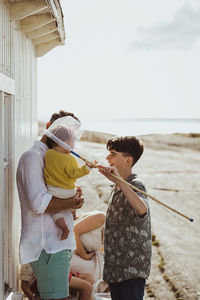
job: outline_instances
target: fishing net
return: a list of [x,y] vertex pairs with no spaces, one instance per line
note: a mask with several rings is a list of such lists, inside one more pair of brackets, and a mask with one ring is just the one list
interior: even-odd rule
[[80,140],[82,134],[81,127],[81,123],[72,117],[70,116],[66,116],[60,118],[53,122],[49,128],[44,131],[44,134],[54,141],[56,143],[65,149],[69,151],[70,151],[75,148],[75,143],[79,140]]

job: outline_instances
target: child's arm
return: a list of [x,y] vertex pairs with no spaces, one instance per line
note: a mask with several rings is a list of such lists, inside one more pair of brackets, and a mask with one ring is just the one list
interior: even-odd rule
[[79,234],[75,232],[76,245],[77,249],[73,252],[78,255],[85,260],[89,260],[93,258],[92,257],[96,254],[92,252],[91,253],[87,253],[81,242]]
[[72,179],[76,179],[84,176],[90,173],[90,167],[84,165],[80,167],[77,161],[74,157],[71,156],[70,160],[67,163],[65,169],[66,174]]
[[142,198],[139,197],[128,185],[116,178],[111,175],[112,173],[117,176],[120,177],[120,176],[116,168],[114,167],[104,167],[100,166],[99,172],[101,173],[110,180],[114,182],[116,185],[120,187],[127,199],[129,203],[133,208],[139,216],[144,216],[147,212],[147,207],[145,203]]
[[105,220],[105,216],[103,213],[99,213],[99,214],[90,215],[81,220],[77,223],[74,226],[74,231],[76,240],[76,244],[77,248],[75,252],[77,254],[81,257],[86,260],[90,260],[94,255],[94,253],[91,253],[87,254],[85,248],[84,248],[82,243],[80,237],[81,234],[89,232],[95,229],[100,227],[104,224]]

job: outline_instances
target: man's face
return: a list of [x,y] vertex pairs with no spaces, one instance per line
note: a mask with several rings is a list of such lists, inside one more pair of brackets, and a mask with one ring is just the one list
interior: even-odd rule
[[109,166],[113,166],[116,167],[119,171],[120,169],[120,167],[125,165],[127,162],[127,156],[124,156],[122,152],[118,152],[115,150],[111,150],[110,149],[109,154],[106,158],[108,162],[111,165]]

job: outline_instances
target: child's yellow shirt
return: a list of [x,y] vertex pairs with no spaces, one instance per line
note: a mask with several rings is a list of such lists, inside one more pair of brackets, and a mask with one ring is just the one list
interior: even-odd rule
[[74,189],[75,187],[76,179],[81,177],[89,173],[89,168],[87,168],[86,164],[81,167],[79,167],[77,160],[69,153],[60,153],[53,149],[51,149],[46,152],[45,159],[44,175],[46,184],[49,185],[59,187],[65,189]]

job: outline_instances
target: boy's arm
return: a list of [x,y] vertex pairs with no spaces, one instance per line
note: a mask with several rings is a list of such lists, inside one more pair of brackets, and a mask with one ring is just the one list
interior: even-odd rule
[[147,212],[147,207],[145,203],[142,198],[137,195],[129,186],[124,183],[123,184],[120,180],[118,184],[117,184],[123,192],[127,199],[129,203],[133,208],[139,216],[144,216]]
[[120,187],[127,199],[130,205],[132,206],[136,213],[140,216],[144,216],[147,212],[147,207],[145,203],[142,198],[141,198],[127,185],[123,182],[116,178],[111,175],[112,173],[117,176],[120,177],[120,176],[116,168],[114,167],[102,167],[104,168],[100,168],[99,171],[101,173],[110,180],[114,182],[116,185]]

